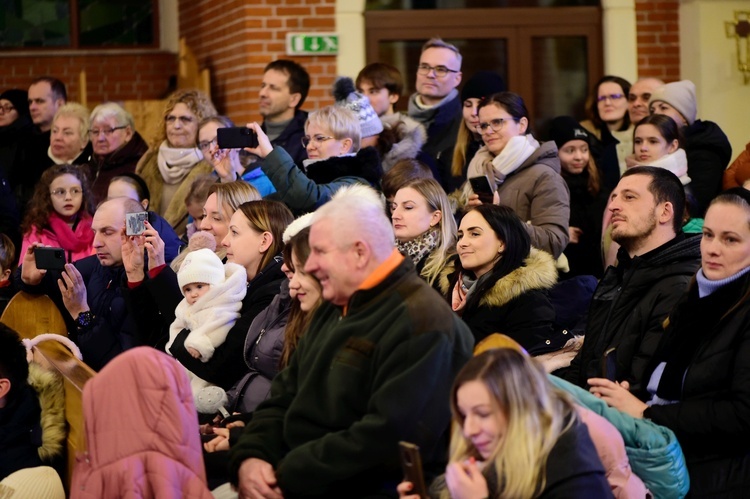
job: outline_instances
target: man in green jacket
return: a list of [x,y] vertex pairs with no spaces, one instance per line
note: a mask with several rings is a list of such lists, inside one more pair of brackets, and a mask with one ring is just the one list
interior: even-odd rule
[[473,343],[471,332],[434,290],[418,277],[411,263],[395,250],[393,233],[380,198],[371,188],[359,185],[344,188],[314,214],[310,237],[311,253],[304,270],[319,279],[326,302],[319,308],[290,363],[274,380],[270,398],[258,408],[238,443],[231,449],[231,471],[241,497],[335,497],[396,496],[395,485],[402,479],[398,457],[398,442],[404,440],[419,444],[426,472],[442,473],[447,456],[447,433],[449,422],[449,389],[457,372],[471,356]]

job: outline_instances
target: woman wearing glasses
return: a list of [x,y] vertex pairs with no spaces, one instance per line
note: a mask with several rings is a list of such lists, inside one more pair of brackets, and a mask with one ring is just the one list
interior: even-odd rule
[[[569,199],[568,189],[560,174],[560,163],[554,142],[539,143],[531,134],[528,113],[523,99],[513,92],[502,92],[489,96],[480,103],[478,112],[479,120],[477,127],[485,145],[479,149],[468,166],[467,178],[487,176],[496,192],[496,203],[510,207],[523,221],[531,239],[531,245],[547,252],[558,258],[568,243]],[[481,204],[467,181],[464,187],[463,200],[471,205]]]
[[[94,234],[91,228],[92,216],[94,209],[92,197],[84,167],[66,164],[53,166],[45,170],[37,184],[33,195],[30,201],[22,224],[23,240],[20,254],[25,255],[28,247],[35,243],[53,247],[62,247],[65,251],[67,264],[94,254],[92,245]],[[22,263],[22,255],[18,265]]]
[[262,198],[275,192],[274,186],[259,166],[245,168],[242,163],[240,149],[219,149],[216,131],[221,128],[230,128],[236,126],[227,116],[213,116],[204,119],[200,122],[198,132],[198,146],[204,158],[213,168],[215,174],[221,183],[227,183],[242,179],[257,189]]
[[246,150],[264,159],[261,167],[268,176],[276,189],[276,199],[283,202],[297,215],[312,211],[329,200],[335,191],[347,184],[361,183],[377,187],[383,173],[375,148],[368,147],[360,150],[362,131],[359,117],[345,106],[326,106],[309,114],[302,143],[307,151],[308,159],[304,160],[305,172],[298,168],[289,154],[281,147],[273,147],[258,122],[246,125],[258,134],[258,148]]
[[125,173],[134,173],[137,163],[148,149],[148,145],[135,129],[134,121],[132,115],[115,102],[107,102],[94,108],[90,116],[90,127],[88,135],[93,147],[93,153],[91,159],[88,163],[89,175],[92,180],[91,187],[96,204],[106,198],[109,184],[112,179]]
[[163,115],[164,126],[159,130],[159,134],[149,150],[141,159],[135,170],[146,182],[152,196],[151,207],[168,221],[178,234],[182,234],[187,224],[188,212],[184,202],[193,180],[198,176],[212,171],[211,165],[206,162],[197,146],[198,124],[202,119],[218,114],[207,95],[200,90],[177,90],[168,98]]
[[604,181],[608,189],[612,189],[618,183],[619,177],[626,168],[626,157],[632,153],[632,128],[628,111],[628,97],[631,85],[628,81],[620,77],[607,75],[601,78],[594,87],[587,100],[586,108],[588,119],[580,123],[597,139],[592,144],[592,152],[595,160],[604,172]]

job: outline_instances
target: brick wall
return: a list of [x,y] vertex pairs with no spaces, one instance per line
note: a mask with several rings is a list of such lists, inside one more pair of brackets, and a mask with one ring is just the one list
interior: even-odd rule
[[114,101],[163,98],[168,91],[170,77],[177,73],[177,58],[175,54],[158,52],[158,53],[127,55],[70,55],[56,56],[50,53],[38,56],[4,57],[0,54],[0,66],[3,70],[0,74],[0,89],[18,88],[27,89],[31,81],[36,77],[46,75],[55,76],[66,84],[69,100],[76,101],[80,100],[79,75],[81,70],[85,68],[87,76],[87,95],[89,103],[97,103],[109,100]]
[[636,0],[637,43],[638,55],[638,69],[640,77],[649,76],[656,77],[666,81],[680,80],[679,22],[679,1],[671,0]]
[[[285,55],[285,36],[288,31],[301,31],[310,32],[335,30],[335,0],[258,0],[251,2],[240,0],[179,0],[180,36],[185,37],[202,67],[208,67],[211,71],[212,97],[217,109],[239,123],[261,119],[257,112],[257,96],[266,63],[279,58],[290,58]],[[305,67],[311,75],[311,91],[303,108],[315,109],[332,103],[330,88],[336,75],[336,58],[332,56],[291,57]]]

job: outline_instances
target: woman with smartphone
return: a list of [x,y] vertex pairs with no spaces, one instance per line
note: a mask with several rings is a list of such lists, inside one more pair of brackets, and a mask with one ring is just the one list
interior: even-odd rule
[[430,178],[410,181],[397,191],[391,205],[391,217],[397,245],[400,252],[411,259],[417,271],[431,286],[435,286],[438,278],[448,260],[455,252],[456,225],[447,195],[440,184],[435,180]]
[[20,255],[19,266],[28,248],[36,242],[45,246],[58,247],[64,250],[66,263],[71,263],[93,254],[93,240],[94,234],[91,228],[92,216],[94,210],[92,193],[89,188],[89,182],[83,167],[66,164],[53,166],[45,170],[36,186],[34,193],[29,203],[22,225],[23,239]]
[[[522,98],[513,92],[501,92],[488,97],[479,104],[477,132],[481,134],[484,144],[477,152],[469,165],[467,172],[468,178],[488,176],[498,198],[497,203],[508,206],[526,223],[526,228],[534,247],[546,251],[558,259],[568,242],[569,198],[568,190],[560,174],[560,165],[555,144],[551,142],[540,143],[531,135],[529,114]],[[482,202],[467,181],[464,186],[461,198],[462,204],[475,205]]]
[[461,220],[456,245],[457,255],[447,263],[439,278],[439,288],[454,310],[470,328],[477,343],[492,333],[501,332],[511,337],[534,356],[561,348],[568,338],[554,330],[555,311],[546,293],[558,280],[553,258],[547,253],[531,247],[530,237],[522,220],[509,207],[483,204],[468,211]]
[[650,380],[642,393],[632,394],[626,381],[620,384],[601,378],[589,379],[590,390],[610,405],[636,418],[647,418],[674,431],[685,455],[690,479],[690,495],[696,497],[746,497],[750,486],[750,358],[750,192],[741,188],[734,188],[719,195],[712,201],[705,216],[701,246],[701,267],[685,293],[665,322],[665,331],[645,377]]
[[[431,483],[429,497],[452,498],[568,498],[572,497],[611,498],[612,494],[604,470],[586,426],[580,421],[575,408],[568,396],[551,385],[543,368],[526,354],[511,348],[501,348],[488,351],[471,359],[457,375],[451,393],[452,428],[449,463],[444,474]],[[411,495],[415,484],[403,481],[398,487],[400,497],[406,499],[422,499],[417,495]]]

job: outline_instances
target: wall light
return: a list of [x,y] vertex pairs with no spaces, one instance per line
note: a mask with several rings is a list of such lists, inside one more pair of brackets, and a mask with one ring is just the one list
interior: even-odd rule
[[737,63],[739,71],[743,74],[745,84],[750,83],[750,11],[734,11],[735,22],[725,22],[726,33],[728,38],[735,38],[737,47]]

